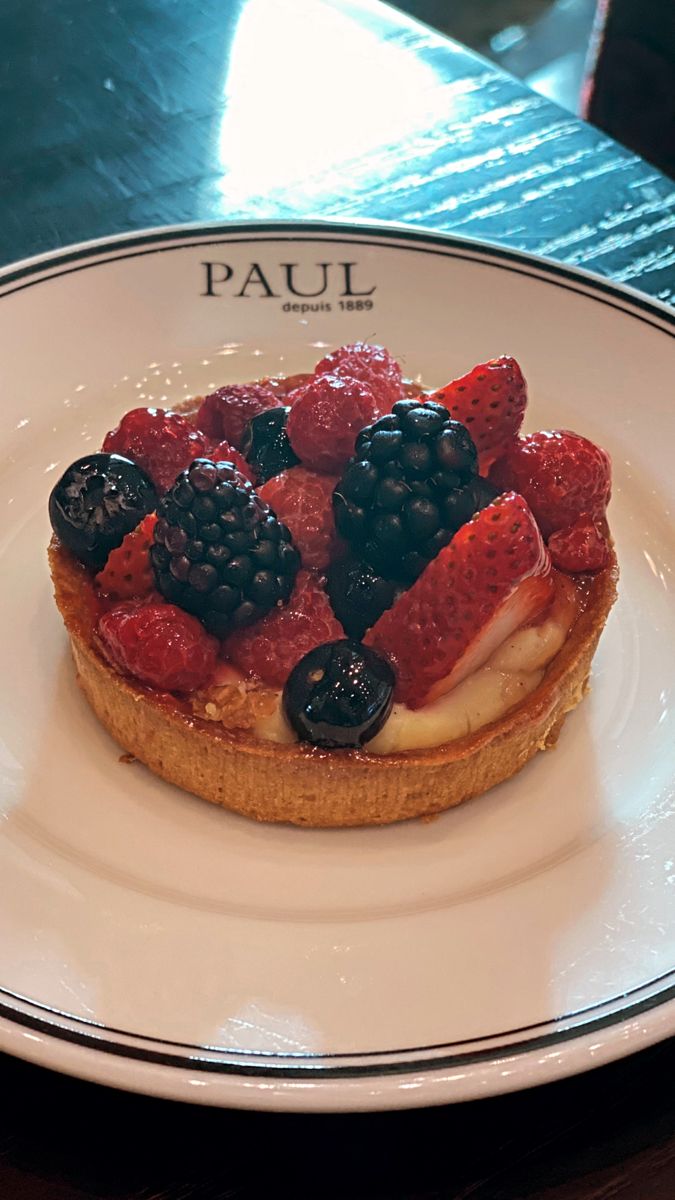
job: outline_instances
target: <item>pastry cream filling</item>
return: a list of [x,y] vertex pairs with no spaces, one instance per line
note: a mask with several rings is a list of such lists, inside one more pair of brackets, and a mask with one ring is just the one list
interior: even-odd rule
[[[541,681],[546,667],[559,651],[565,641],[575,615],[573,606],[557,605],[549,617],[537,624],[519,629],[502,643],[486,663],[440,699],[420,709],[412,710],[396,702],[384,727],[364,748],[370,753],[386,755],[398,752],[440,746],[473,732],[496,720],[534,691]],[[259,739],[288,744],[298,740],[281,711],[281,692],[272,712],[255,721],[254,730]]]

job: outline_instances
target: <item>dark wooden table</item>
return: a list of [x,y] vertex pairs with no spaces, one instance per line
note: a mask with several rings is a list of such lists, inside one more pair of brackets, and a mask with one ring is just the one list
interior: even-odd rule
[[[373,0],[58,0],[5,0],[0,10],[0,99],[4,102],[0,148],[0,263],[82,239],[154,225],[223,218],[325,216],[406,221],[496,241],[587,267],[670,302],[675,290],[675,184],[614,142],[538,97],[487,63]],[[0,1200],[90,1200],[94,1197],[194,1200],[242,1197],[371,1197],[581,1200],[672,1200],[675,1195],[675,1046],[672,1042],[589,1075],[522,1095],[429,1111],[341,1117],[272,1116],[204,1110],[113,1092],[1,1058]]]

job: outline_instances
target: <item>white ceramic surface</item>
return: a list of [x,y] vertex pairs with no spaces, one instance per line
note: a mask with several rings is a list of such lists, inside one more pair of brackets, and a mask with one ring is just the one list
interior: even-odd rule
[[[207,1103],[277,1109],[359,1109],[449,1102],[536,1084],[630,1053],[675,1031],[675,787],[675,609],[673,602],[674,318],[671,311],[583,274],[467,242],[380,228],[263,225],[163,231],[84,246],[13,268],[0,276],[0,513],[0,640],[4,681],[0,735],[0,1048],[37,1062],[118,1086]],[[599,441],[614,455],[615,487],[610,513],[622,570],[620,597],[596,655],[592,694],[568,720],[556,753],[539,756],[519,777],[432,823],[326,832],[259,826],[207,805],[160,782],[139,765],[125,765],[78,693],[46,567],[47,495],[59,474],[135,404],[171,402],[230,380],[310,368],[325,348],[360,338],[384,342],[410,374],[437,386],[484,358],[512,352],[531,384],[527,428],[572,427]]]

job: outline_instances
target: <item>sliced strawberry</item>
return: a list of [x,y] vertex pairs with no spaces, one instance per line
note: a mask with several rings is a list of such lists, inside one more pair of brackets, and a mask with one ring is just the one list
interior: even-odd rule
[[474,367],[469,373],[444,386],[428,398],[444,405],[453,417],[466,426],[477,448],[482,472],[486,470],[502,449],[516,437],[522,424],[527,401],[526,383],[518,363],[512,357],[504,356]]
[[272,687],[282,687],[296,663],[307,653],[319,645],[344,638],[344,631],[334,615],[320,578],[313,572],[301,569],[298,573],[294,590],[287,605],[275,609],[257,623],[236,631],[229,636],[223,647],[226,657],[247,675],[258,678]]
[[234,448],[228,441],[222,441],[208,451],[207,457],[213,462],[226,461],[232,463],[235,468],[251,483],[255,485],[255,475],[250,465],[239,451]]
[[139,599],[149,595],[154,589],[155,583],[149,555],[149,551],[153,541],[153,530],[158,516],[153,513],[145,517],[136,529],[126,535],[119,547],[112,550],[103,568],[95,577],[95,583],[100,592],[112,600],[120,601],[131,599]]
[[605,536],[595,520],[589,514],[583,514],[576,523],[551,535],[548,544],[553,564],[560,569],[573,573],[582,572],[595,572],[602,569],[609,560],[609,545]]
[[456,533],[450,544],[440,551],[413,586],[399,598],[366,635],[364,641],[391,660],[397,675],[396,699],[415,709],[445,694],[488,659],[497,647],[519,626],[533,619],[552,600],[551,560],[529,508],[521,496],[508,492],[479,512]]
[[293,541],[299,551],[303,566],[318,569],[325,569],[335,555],[340,543],[334,524],[332,497],[337,478],[312,472],[301,466],[297,466],[281,473],[266,482],[257,492],[290,530]]

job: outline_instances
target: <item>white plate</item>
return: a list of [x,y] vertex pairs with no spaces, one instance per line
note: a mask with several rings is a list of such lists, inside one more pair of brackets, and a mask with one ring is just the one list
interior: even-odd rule
[[[297,1110],[385,1108],[462,1100],[548,1081],[632,1052],[675,1031],[674,887],[675,617],[672,588],[675,419],[673,313],[582,273],[495,248],[414,231],[315,225],[232,226],[165,230],[87,245],[11,268],[0,277],[1,321],[0,633],[4,679],[0,732],[0,1048],[43,1064],[124,1088],[215,1104]],[[612,452],[616,479],[610,514],[622,569],[621,593],[595,660],[592,694],[568,721],[556,753],[540,756],[517,778],[436,821],[369,830],[321,832],[255,825],[168,787],[138,765],[125,765],[79,695],[46,569],[47,493],[66,464],[96,445],[125,409],[140,403],[167,404],[227,381],[310,367],[327,347],[361,338],[380,340],[402,359],[407,373],[438,386],[478,361],[507,351],[520,359],[530,383],[529,428],[572,426]]]

